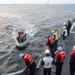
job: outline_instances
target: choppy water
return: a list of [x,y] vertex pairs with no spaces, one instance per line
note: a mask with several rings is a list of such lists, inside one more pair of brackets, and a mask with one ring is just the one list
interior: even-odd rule
[[[33,57],[36,60],[40,55],[46,48],[45,46],[44,48],[45,40],[46,40],[45,37],[49,32],[50,34],[50,30],[53,29],[55,29],[57,31],[59,30],[62,25],[63,27],[63,22],[67,21],[69,19],[71,20],[75,14],[75,5],[49,5],[45,4],[47,5],[3,5],[5,6],[0,5],[0,71],[4,73],[8,73],[16,71],[21,69],[25,67],[24,66],[22,62],[19,58],[19,54],[23,52],[24,53],[30,53]],[[30,37],[31,37],[28,47],[26,49],[20,50],[17,49],[14,41],[14,37],[16,34],[18,30],[22,30],[28,33],[29,33]]]

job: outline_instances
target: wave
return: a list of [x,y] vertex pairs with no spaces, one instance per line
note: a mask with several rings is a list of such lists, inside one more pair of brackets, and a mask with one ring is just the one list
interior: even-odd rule
[[14,37],[18,35],[17,32],[21,30],[26,33],[29,34],[30,39],[31,37],[32,39],[37,32],[38,32],[39,28],[39,27],[33,24],[31,24],[27,22],[22,22],[24,23],[18,26],[13,26],[12,33],[12,38],[16,38]]
[[9,19],[14,18],[20,19],[22,17],[20,16],[15,14],[11,14],[3,12],[0,12],[0,17],[7,18],[11,18]]

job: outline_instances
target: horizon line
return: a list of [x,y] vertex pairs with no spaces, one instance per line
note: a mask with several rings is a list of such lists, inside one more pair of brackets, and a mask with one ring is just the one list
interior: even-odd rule
[[32,3],[6,3],[2,4],[2,2],[0,5],[22,5],[33,4],[33,5],[38,4],[42,4],[42,5],[47,4],[50,5],[57,4],[61,5],[59,4],[75,4],[75,3],[34,3],[36,4]]

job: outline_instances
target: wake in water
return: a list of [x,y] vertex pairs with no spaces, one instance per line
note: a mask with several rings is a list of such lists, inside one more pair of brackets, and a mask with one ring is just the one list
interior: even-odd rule
[[39,30],[38,26],[36,26],[27,22],[24,22],[22,25],[18,26],[13,26],[12,33],[12,37],[15,41],[17,34],[18,36],[18,31],[21,31],[19,30],[23,31],[23,32],[28,34],[29,35],[29,39],[33,39],[34,36]]

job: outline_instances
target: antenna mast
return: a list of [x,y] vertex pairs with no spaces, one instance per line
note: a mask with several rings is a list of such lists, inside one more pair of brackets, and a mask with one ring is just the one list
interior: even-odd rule
[[47,3],[48,5],[50,1],[50,0],[48,0]]

